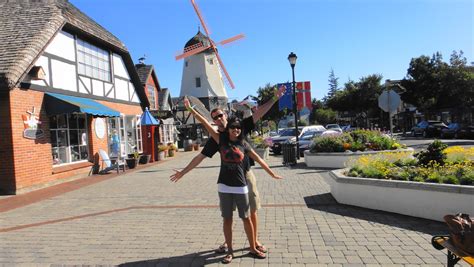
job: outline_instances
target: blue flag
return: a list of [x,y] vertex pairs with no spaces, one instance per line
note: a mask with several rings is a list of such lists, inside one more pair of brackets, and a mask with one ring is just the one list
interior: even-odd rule
[[281,84],[277,84],[277,88],[279,89],[283,86],[284,87],[286,87],[285,93],[280,97],[279,102],[279,110],[283,110],[285,108],[292,109],[293,105],[293,100],[292,96],[293,96],[292,92],[292,88],[291,83],[283,83]]

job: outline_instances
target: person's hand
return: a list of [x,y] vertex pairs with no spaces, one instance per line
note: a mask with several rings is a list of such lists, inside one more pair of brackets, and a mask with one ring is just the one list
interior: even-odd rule
[[286,88],[285,86],[280,86],[282,87],[278,88],[278,90],[275,90],[275,97],[279,98],[285,94]]
[[188,97],[184,97],[183,101],[184,103],[185,108],[188,110],[192,107],[191,106],[190,101],[186,98]]
[[283,179],[283,177],[277,174],[275,174],[271,176],[275,179]]
[[179,171],[175,169],[174,168],[175,174],[171,175],[170,177],[170,181],[173,182],[178,182],[183,176],[182,172]]

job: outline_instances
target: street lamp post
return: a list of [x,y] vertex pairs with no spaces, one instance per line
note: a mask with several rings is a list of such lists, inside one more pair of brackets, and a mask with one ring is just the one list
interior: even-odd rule
[[296,54],[292,52],[288,55],[288,59],[292,69],[292,74],[293,82],[292,80],[293,94],[293,109],[295,126],[296,144],[296,155],[299,160],[299,139],[298,134],[299,136],[298,129],[298,123],[297,104],[296,89],[295,74],[294,70],[297,58]]

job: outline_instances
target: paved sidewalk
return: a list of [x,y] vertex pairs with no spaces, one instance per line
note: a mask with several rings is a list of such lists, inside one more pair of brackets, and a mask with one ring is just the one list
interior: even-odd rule
[[[24,206],[0,213],[0,266],[67,266],[71,265],[174,266],[190,266],[219,265],[223,255],[217,255],[212,251],[223,241],[221,219],[218,204],[216,180],[219,168],[219,157],[205,160],[201,165],[175,184],[169,181],[173,168],[183,168],[198,152],[180,152],[178,158],[133,172],[107,179]],[[260,212],[260,240],[270,249],[266,260],[256,260],[247,256],[247,243],[241,222],[235,214],[234,247],[237,251],[231,266],[384,266],[395,265],[444,266],[447,256],[441,251],[434,250],[430,243],[431,235],[445,232],[443,223],[337,204],[330,194],[328,185],[324,181],[325,171],[306,169],[302,163],[293,168],[281,167],[281,157],[270,157],[269,164],[286,179],[278,181],[271,178],[260,168],[254,168],[264,208]],[[101,175],[86,179],[99,179]]]

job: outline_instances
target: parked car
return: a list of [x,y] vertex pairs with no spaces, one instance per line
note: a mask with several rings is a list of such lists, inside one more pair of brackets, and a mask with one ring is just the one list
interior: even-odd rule
[[324,127],[328,130],[332,130],[340,132],[343,132],[343,129],[337,124],[329,124]]
[[420,122],[412,128],[411,132],[412,136],[422,135],[424,137],[436,137],[440,136],[442,130],[447,128],[448,126],[441,121],[427,120],[429,121],[422,121]]
[[[327,130],[323,127],[321,126],[315,129],[309,130],[303,133],[298,137],[299,145],[299,152],[301,157],[304,156],[304,151],[309,149],[310,146],[314,138],[320,136],[325,132],[327,132]],[[285,142],[290,143],[295,143],[297,138],[293,137],[292,137]]]
[[440,138],[444,138],[452,138],[451,137],[456,139],[461,138],[473,138],[474,136],[474,125],[469,125],[453,122],[455,123],[449,123],[447,127],[447,128],[441,130]]
[[349,125],[344,125],[346,126],[342,126],[341,128],[343,132],[348,132],[356,130],[357,128],[353,126]]
[[287,128],[279,131],[279,135],[272,137],[271,136],[270,144],[271,142],[271,146],[270,148],[273,153],[277,155],[281,154],[281,144],[291,138],[296,136],[295,132],[295,128]]

